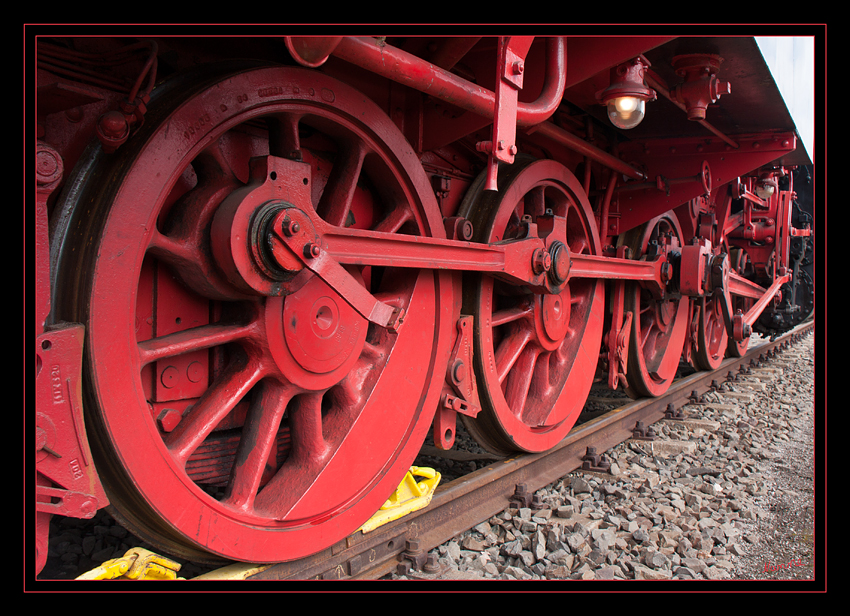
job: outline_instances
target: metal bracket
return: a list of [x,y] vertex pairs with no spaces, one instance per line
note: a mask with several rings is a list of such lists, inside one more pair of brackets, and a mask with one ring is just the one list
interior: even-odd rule
[[447,366],[446,381],[450,387],[444,387],[441,402],[435,414],[433,434],[435,444],[439,449],[448,450],[453,446],[456,432],[456,414],[460,413],[475,418],[481,409],[474,372],[472,367],[473,353],[472,332],[474,317],[465,315],[460,317],[457,323],[458,336]]
[[[624,312],[625,281],[615,279],[612,283],[611,299],[612,315],[611,329],[608,334],[608,363],[609,367],[608,384],[611,389],[616,390],[618,383],[626,384],[628,349],[630,338],[633,312]],[[616,258],[626,258],[627,247],[622,246],[617,248]]]
[[81,371],[84,326],[75,324],[47,331],[36,338],[37,360],[36,385],[36,470],[58,487],[38,486],[37,495],[62,498],[61,503],[39,500],[36,505],[37,511],[81,518],[92,518],[98,509],[109,503],[97,475],[87,440],[82,408]]
[[582,469],[587,471],[608,472],[610,471],[610,464],[603,454],[598,454],[595,447],[588,447],[586,453],[582,458]]
[[539,496],[530,491],[526,483],[516,485],[514,494],[509,498],[509,507],[538,509],[542,508],[543,504]]
[[523,37],[499,37],[497,82],[495,92],[495,112],[492,141],[479,142],[476,146],[477,150],[488,153],[487,179],[484,190],[497,190],[498,162],[513,163],[516,152],[516,134],[518,91],[522,89],[524,66],[524,61],[534,37]]
[[[447,372],[447,380],[458,396],[464,400],[471,412],[465,413],[475,417],[480,409],[480,404],[475,376],[472,368],[473,364],[473,344],[472,333],[474,321],[474,316],[464,315],[459,318],[457,323],[458,337],[454,348],[449,360]],[[455,409],[462,413],[460,409]]]
[[656,439],[657,435],[651,426],[646,426],[641,422],[637,422],[632,434],[631,439],[647,441],[653,441]]
[[681,408],[677,409],[674,404],[668,404],[668,405],[665,411],[665,419],[674,420],[681,420],[685,419],[685,415],[682,412]]

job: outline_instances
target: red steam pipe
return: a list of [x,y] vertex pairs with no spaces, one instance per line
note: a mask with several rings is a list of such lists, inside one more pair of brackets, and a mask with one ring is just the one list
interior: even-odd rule
[[[494,117],[495,103],[495,93],[467,81],[433,64],[372,37],[344,37],[330,54],[395,81],[488,118]],[[533,103],[517,103],[517,126],[528,127],[541,123],[552,115],[560,103],[566,83],[566,43],[564,37],[554,37],[547,40],[546,77],[541,95]]]
[[[495,93],[472,83],[414,55],[387,44],[381,39],[373,37],[334,37],[332,41],[326,37],[287,37],[287,43],[296,60],[310,66],[319,65],[332,55],[394,81],[488,118],[495,118]],[[531,103],[517,102],[516,127],[527,129],[560,143],[633,179],[646,180],[645,176],[641,171],[550,123],[545,122],[559,106],[565,89],[567,53],[565,37],[552,37],[547,39],[545,76],[543,89],[537,100]]]

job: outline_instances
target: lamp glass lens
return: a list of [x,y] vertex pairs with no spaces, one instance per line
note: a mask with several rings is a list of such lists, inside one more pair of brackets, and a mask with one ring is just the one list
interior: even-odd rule
[[624,96],[611,99],[607,104],[607,111],[610,121],[616,126],[623,129],[631,129],[638,125],[643,119],[645,112],[645,101],[635,97]]

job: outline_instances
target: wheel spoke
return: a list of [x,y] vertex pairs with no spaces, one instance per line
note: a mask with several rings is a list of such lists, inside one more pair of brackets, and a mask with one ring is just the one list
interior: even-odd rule
[[267,380],[258,385],[258,393],[251,406],[242,433],[228,487],[222,502],[234,508],[246,511],[251,509],[267,466],[277,467],[276,461],[269,456],[275,451],[280,423],[289,402],[295,392],[294,388]]
[[720,351],[718,348],[722,340],[722,335],[725,329],[725,324],[712,313],[707,326],[707,332],[708,350],[713,355],[718,355]]
[[152,232],[149,248],[152,255],[174,267],[178,271],[187,267],[193,267],[199,258],[199,252],[197,248],[186,241],[162,234],[157,229]]
[[322,393],[312,393],[295,397],[290,406],[289,417],[291,448],[287,459],[257,496],[254,502],[256,511],[262,515],[283,521],[319,480],[332,449],[324,437],[322,426]]
[[[554,351],[550,353],[541,353],[538,357],[534,368],[535,374],[530,391],[534,400],[546,400],[552,394],[551,371],[550,361],[553,357],[558,358]],[[525,424],[532,426],[542,426],[559,421],[564,418],[552,416],[557,405],[535,404],[527,404],[522,417]]]
[[237,175],[231,164],[229,156],[225,152],[221,140],[219,139],[214,141],[201,152],[192,162],[192,166],[194,167],[200,183],[201,179],[216,174],[220,174],[231,178],[236,181]]
[[523,417],[527,399],[534,375],[535,366],[540,353],[540,349],[527,345],[515,363],[515,369],[511,371],[505,390],[505,397],[509,407],[517,417]]
[[[226,164],[219,147],[211,147],[195,161],[196,184],[173,203],[151,233],[147,249],[149,255],[168,265],[188,286],[204,297],[219,299],[231,298],[234,292],[221,278],[210,254],[206,231],[218,207],[225,198],[241,184],[229,169],[221,168]],[[197,160],[205,161],[198,165]]]
[[309,393],[299,397],[291,414],[290,422],[292,443],[291,457],[301,462],[308,461],[310,465],[320,465],[329,452],[329,446],[323,435],[322,408],[323,393]]
[[404,224],[414,218],[408,207],[399,206],[392,209],[386,217],[375,226],[374,230],[379,232],[392,233],[398,232]]
[[640,349],[647,368],[651,365],[656,355],[663,354],[663,349],[659,349],[659,341],[661,337],[661,333],[657,323],[653,320],[648,320],[643,325],[641,333],[640,345]]
[[249,337],[255,330],[256,326],[253,322],[246,325],[238,324],[223,324],[217,323],[196,327],[143,341],[138,344],[140,362],[142,366],[161,359],[225,344]]
[[570,251],[574,254],[581,254],[588,250],[589,246],[585,237],[579,237],[574,239],[568,243]]
[[266,118],[269,135],[269,155],[285,158],[299,158],[301,154],[301,145],[298,131],[301,115],[293,113],[278,113]]
[[326,186],[323,192],[316,210],[318,215],[332,225],[345,226],[360,176],[367,149],[363,141],[345,141],[338,154]]
[[168,449],[177,461],[184,465],[190,456],[213,430],[233,409],[262,377],[264,373],[261,363],[254,361],[236,360],[224,371],[194,406],[188,415],[166,439]]
[[534,306],[532,302],[525,301],[520,305],[515,307],[499,310],[493,313],[491,320],[491,327],[498,327],[517,320],[529,317],[533,314]]
[[499,383],[503,383],[509,373],[531,339],[532,334],[529,329],[520,327],[502,341],[495,353],[496,369]]
[[545,191],[545,186],[538,186],[529,191],[524,197],[526,214],[530,215],[534,218],[545,215],[545,201],[544,197]]

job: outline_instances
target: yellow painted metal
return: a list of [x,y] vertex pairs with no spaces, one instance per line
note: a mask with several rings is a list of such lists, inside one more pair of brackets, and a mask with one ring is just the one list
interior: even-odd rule
[[123,557],[107,561],[98,567],[77,577],[76,580],[110,580],[114,579],[129,580],[168,580],[183,579],[176,576],[182,565],[172,560],[141,548],[130,548]]
[[[411,467],[398,487],[377,513],[370,518],[360,529],[365,534],[389,522],[400,518],[412,512],[423,508],[428,505],[441,478],[441,474],[431,468],[419,467]],[[414,477],[425,477],[423,481],[417,481]]]
[[[360,529],[364,533],[369,532],[383,525],[428,505],[441,479],[441,474],[431,468],[419,467],[411,467],[398,487],[375,515],[366,522]],[[77,577],[76,580],[166,580],[183,579],[176,576],[181,567],[179,563],[142,548],[130,548],[123,557],[107,561],[98,567]],[[221,570],[208,575],[207,579],[243,579],[268,567],[268,565],[255,565],[235,564],[233,569]],[[417,477],[425,479],[417,481]]]
[[244,580],[271,567],[271,563],[262,565],[249,563],[234,563],[215,570],[192,578],[193,581],[200,580]]

